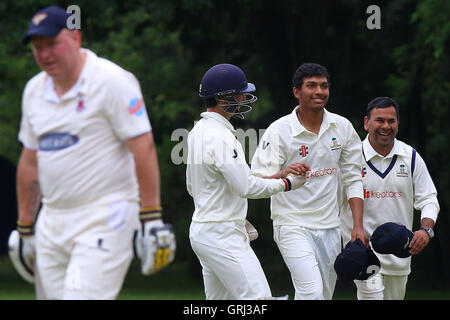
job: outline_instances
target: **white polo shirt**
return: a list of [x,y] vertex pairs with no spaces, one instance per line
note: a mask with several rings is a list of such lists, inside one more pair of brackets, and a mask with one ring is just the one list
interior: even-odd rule
[[[367,137],[362,144],[366,161],[363,166],[362,175],[364,190],[364,206],[363,225],[365,233],[370,237],[378,226],[387,222],[396,222],[404,225],[411,231],[413,226],[414,209],[421,211],[421,219],[430,218],[436,222],[439,210],[439,205],[437,199],[437,192],[423,159],[416,151],[413,162],[413,148],[405,143],[395,139],[393,148],[389,154],[385,157],[375,152]],[[382,266],[381,273],[391,275],[406,275],[410,273],[410,264],[411,258],[401,258],[388,254],[377,254]],[[351,240],[350,234],[353,227],[353,223],[350,209],[347,203],[343,203],[341,209],[341,227],[344,244]]]
[[307,164],[312,168],[309,183],[296,190],[286,193],[277,194],[271,197],[271,215],[274,225],[297,225],[313,229],[326,229],[339,227],[337,191],[339,182],[338,172],[342,172],[342,183],[347,186],[347,198],[356,197],[363,199],[363,191],[361,179],[361,172],[362,154],[360,145],[361,141],[351,123],[343,117],[325,110],[320,130],[318,135],[309,131],[302,126],[297,117],[297,106],[291,113],[273,122],[265,132],[252,159],[251,168],[253,174],[257,176],[270,176],[296,162],[302,162]]
[[252,176],[249,168],[241,145],[234,135],[235,131],[231,123],[221,115],[215,112],[205,112],[201,114],[202,119],[198,121],[188,135],[188,150],[186,176],[186,183],[189,194],[193,197],[195,208],[192,219],[195,222],[219,222],[244,220],[247,214],[247,198],[259,198],[268,197],[273,194],[285,190],[285,183],[280,179],[265,179]]
[[81,49],[87,56],[83,69],[76,84],[61,99],[55,94],[52,78],[45,72],[41,72],[32,78],[25,87],[22,100],[22,116],[19,139],[26,148],[37,150],[39,181],[44,203],[52,208],[65,209],[96,203],[104,203],[119,200],[139,201],[138,188],[133,155],[124,144],[124,140],[151,131],[151,126],[145,108],[139,83],[134,75],[108,60],[97,57],[91,50]]

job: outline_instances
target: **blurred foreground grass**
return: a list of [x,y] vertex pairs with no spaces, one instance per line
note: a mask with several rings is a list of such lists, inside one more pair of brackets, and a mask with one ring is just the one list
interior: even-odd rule
[[[186,265],[180,263],[176,263],[155,275],[149,276],[144,276],[140,274],[139,265],[138,261],[134,260],[131,266],[118,299],[123,300],[204,300],[204,296],[202,280],[189,275]],[[34,291],[34,287],[21,279],[14,269],[8,257],[0,256],[0,300],[30,300],[35,299]],[[450,300],[450,291],[436,290],[423,290],[416,288],[412,289],[408,288],[405,299],[410,300]],[[355,286],[351,283],[343,284],[338,281],[333,299],[336,300],[356,300],[356,291]],[[273,292],[275,296],[289,294],[289,299],[293,299],[294,294],[291,283],[284,282],[282,288],[274,286],[273,279],[268,279],[273,287]]]

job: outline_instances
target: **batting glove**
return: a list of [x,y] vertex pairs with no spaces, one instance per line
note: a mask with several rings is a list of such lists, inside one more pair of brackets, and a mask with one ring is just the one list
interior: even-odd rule
[[295,190],[306,184],[309,179],[309,175],[294,175],[290,174],[285,178],[283,180],[286,186],[285,191]]
[[141,209],[140,216],[141,224],[141,228],[135,232],[134,241],[134,250],[135,254],[141,261],[141,272],[145,275],[149,275],[157,272],[169,264],[174,260],[176,248],[176,244],[174,231],[172,225],[167,223],[163,223],[161,213],[162,207],[156,207],[154,208],[147,208]]
[[19,221],[17,223],[17,230],[13,230],[10,235],[8,241],[8,250],[9,256],[16,270],[24,280],[30,283],[34,283],[35,250],[35,240],[32,223],[26,223]]

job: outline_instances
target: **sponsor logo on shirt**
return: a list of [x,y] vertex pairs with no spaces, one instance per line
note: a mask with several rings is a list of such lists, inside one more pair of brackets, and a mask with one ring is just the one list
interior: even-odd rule
[[366,167],[362,167],[362,173],[361,171],[362,177],[365,177],[367,175],[367,171]]
[[392,191],[372,191],[365,189],[364,190],[364,199],[373,198],[381,199],[390,198],[399,198],[403,196],[403,194],[402,192]]
[[308,147],[306,145],[302,145],[300,149],[299,148],[300,154],[302,157],[306,157],[308,154]]
[[331,150],[334,150],[332,151],[342,149],[341,144],[340,145],[335,137],[333,138],[332,139]]
[[398,171],[396,173],[397,177],[408,177],[408,172],[405,165],[401,164]]
[[145,110],[145,105],[142,99],[134,98],[133,97],[130,101],[128,108],[129,113],[133,115],[140,116],[141,116],[144,114]]
[[77,136],[66,133],[51,133],[41,137],[39,140],[39,147],[38,147],[40,151],[52,151],[61,150],[69,147],[75,145],[79,141],[79,137]]
[[325,169],[314,170],[314,169],[310,171],[309,176],[308,174],[307,178],[314,177],[318,177],[330,175],[336,174],[337,168],[323,168]]

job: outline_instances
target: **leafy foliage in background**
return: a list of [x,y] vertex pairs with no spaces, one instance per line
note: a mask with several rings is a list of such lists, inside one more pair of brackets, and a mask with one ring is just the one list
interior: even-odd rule
[[[83,45],[134,73],[140,81],[157,144],[162,180],[163,205],[166,219],[174,224],[178,239],[178,259],[191,262],[193,273],[199,276],[198,263],[189,246],[188,230],[194,204],[185,189],[185,166],[171,163],[171,150],[179,141],[171,141],[171,133],[178,128],[191,129],[203,108],[197,94],[198,86],[203,73],[214,64],[227,62],[242,66],[250,82],[256,83],[258,99],[254,110],[245,121],[234,121],[236,128],[264,129],[275,119],[290,112],[295,105],[291,90],[291,76],[302,62],[318,62],[328,67],[331,77],[331,97],[327,108],[350,119],[363,139],[365,135],[362,124],[367,102],[377,96],[391,96],[400,103],[400,125],[399,138],[413,145],[425,159],[439,192],[441,211],[436,230],[436,238],[423,254],[413,258],[413,274],[416,281],[430,285],[430,278],[434,286],[450,286],[449,232],[450,222],[447,213],[450,207],[450,152],[448,148],[450,129],[448,125],[450,96],[449,65],[450,2],[435,0],[362,1],[358,0],[343,0],[305,1],[301,0],[271,1],[230,0],[226,1],[200,0],[82,1],[55,1],[64,8],[75,3],[81,8]],[[0,6],[0,155],[17,164],[21,146],[17,141],[20,118],[20,101],[24,85],[37,71],[29,48],[20,43],[31,16],[37,9],[55,3],[51,1],[21,1],[3,0]],[[258,240],[252,243],[265,269],[270,271],[269,280],[286,276],[286,269],[281,268],[282,260],[273,244],[268,200],[250,200],[248,215],[257,228],[264,230]],[[382,15],[381,30],[367,30],[366,25],[366,8],[372,4],[380,5]]]

